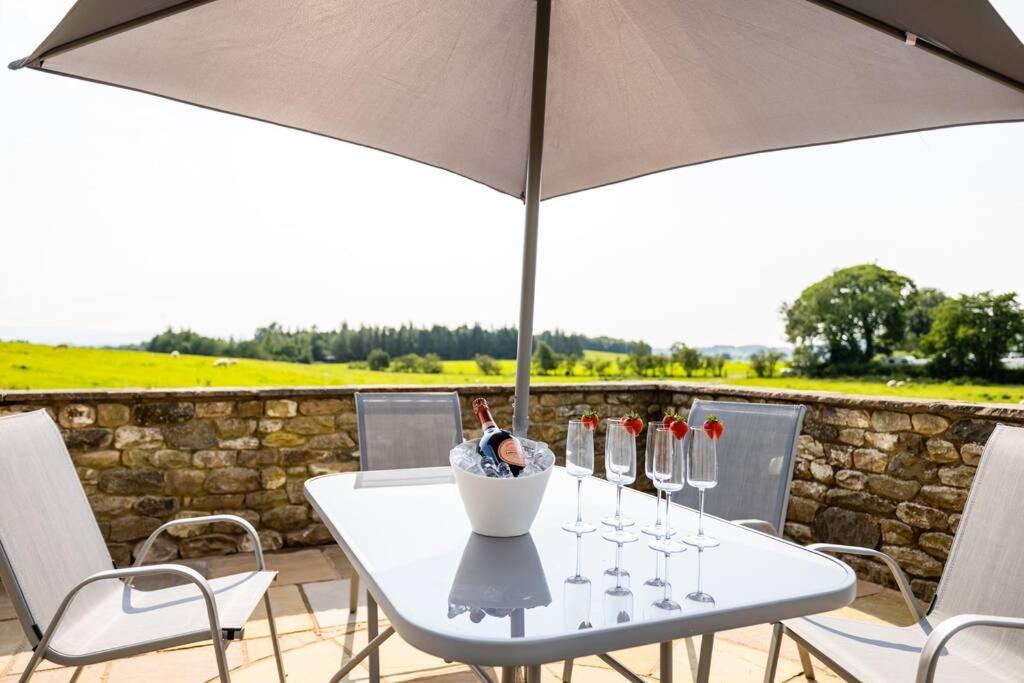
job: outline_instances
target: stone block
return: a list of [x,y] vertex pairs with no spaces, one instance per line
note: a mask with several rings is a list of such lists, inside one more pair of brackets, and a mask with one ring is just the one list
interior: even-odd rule
[[910,526],[927,530],[945,530],[948,525],[946,512],[914,502],[902,502],[896,509],[897,518]]
[[309,523],[309,515],[308,510],[305,506],[289,504],[271,509],[263,513],[262,518],[263,525],[269,528],[280,531],[292,531],[304,528]]
[[853,428],[840,429],[838,438],[841,443],[857,447],[863,446],[865,442],[865,430]]
[[189,422],[172,426],[165,429],[165,436],[168,443],[175,448],[200,450],[217,447],[217,438],[214,424],[208,421],[194,420]]
[[855,470],[841,470],[835,473],[835,480],[837,485],[843,488],[853,490],[861,490],[865,489],[868,475]]
[[156,427],[142,427],[128,425],[117,428],[114,434],[114,448],[123,449],[132,448],[136,449],[159,448],[163,446],[164,439],[162,431]]
[[280,464],[286,467],[300,465],[304,465],[314,461],[318,458],[315,452],[305,449],[294,449],[290,448],[280,450]]
[[809,464],[811,475],[815,480],[824,484],[829,485],[834,482],[834,477],[833,468],[823,460],[815,460]]
[[237,460],[237,466],[253,468],[271,465],[278,464],[280,460],[280,456],[278,451],[271,449],[265,450],[254,450],[242,451],[238,453]]
[[[210,524],[198,523],[196,524],[179,526],[168,529],[166,533],[170,536],[179,539],[196,537],[209,532]],[[206,516],[208,512],[190,510],[179,512],[174,519],[189,519]]]
[[136,513],[143,516],[164,518],[169,517],[179,511],[180,507],[180,501],[175,497],[147,495],[140,498],[134,503],[133,508]]
[[100,519],[107,519],[121,515],[127,512],[131,509],[135,499],[132,497],[127,496],[105,495],[100,493],[96,493],[88,496],[89,503],[96,517]]
[[318,462],[308,464],[308,472],[311,477],[343,472],[358,471],[358,464],[353,462]]
[[[178,557],[178,545],[177,541],[163,533],[156,538],[150,547],[144,559],[145,564],[165,563],[175,561]],[[145,543],[144,539],[137,542],[132,550],[132,555],[133,559],[137,559],[142,551]]]
[[857,546],[869,548],[877,548],[881,538],[878,524],[874,520],[871,515],[838,507],[827,507],[818,514],[814,521],[813,528],[815,537],[823,542]]
[[98,469],[104,469],[115,467],[120,464],[120,452],[115,450],[104,450],[102,451],[96,451],[72,454],[72,460],[76,466]]
[[135,420],[138,425],[144,426],[178,424],[187,422],[196,416],[194,404],[187,402],[160,402],[158,403],[145,403],[136,407],[135,412]]
[[182,559],[189,559],[214,555],[225,555],[232,554],[238,551],[239,540],[236,536],[225,534],[210,534],[182,540],[179,545],[179,551]]
[[804,545],[814,542],[814,538],[812,530],[808,525],[794,522],[786,522],[784,526],[784,537]]
[[912,416],[912,425],[915,432],[927,436],[934,436],[945,432],[948,428],[950,423],[947,419],[941,416],[927,413],[919,413]]
[[915,578],[911,580],[911,584],[912,592],[921,600],[926,603],[930,603],[934,597],[938,586],[938,582]]
[[955,422],[950,428],[948,433],[951,438],[963,442],[967,442],[986,443],[991,434],[995,430],[996,422],[992,421],[972,419],[962,419]]
[[195,452],[192,456],[192,465],[197,468],[207,469],[229,467],[235,466],[237,459],[237,452],[229,450],[204,450]]
[[102,403],[97,405],[97,424],[102,427],[115,427],[127,424],[130,420],[130,407],[122,404]]
[[334,542],[330,532],[324,524],[314,524],[302,530],[288,532],[285,537],[287,546],[313,546],[326,544]]
[[258,421],[253,419],[247,419],[231,417],[222,417],[213,420],[217,434],[220,439],[233,439],[251,435],[255,433],[257,427]]
[[921,577],[941,577],[942,563],[926,553],[920,550],[903,546],[882,546],[881,550],[893,557],[908,574]]
[[880,410],[875,410],[871,416],[871,423],[872,429],[876,432],[887,433],[905,431],[911,430],[912,426],[910,416],[904,413]]
[[930,438],[926,443],[926,450],[928,458],[935,462],[942,463],[952,463],[959,462],[960,458],[958,451],[951,442],[937,438]]
[[189,507],[199,510],[210,511],[229,509],[236,509],[242,507],[244,503],[244,494],[215,494],[213,495],[201,495],[190,498],[188,502]]
[[342,412],[346,409],[346,404],[342,401],[338,399],[312,399],[299,402],[298,412],[303,415],[311,415],[315,416],[328,415],[336,415]]
[[824,501],[828,488],[826,485],[820,483],[808,481],[793,481],[790,487],[791,495],[811,499],[820,502]]
[[957,532],[962,519],[962,515],[958,513],[953,514],[949,515],[949,532],[953,534]]
[[66,430],[62,430],[62,434],[66,447],[70,450],[97,450],[109,447],[113,439],[113,434],[110,429],[94,427],[83,428]]
[[938,476],[940,481],[946,485],[961,488],[969,488],[973,481],[976,471],[975,467],[962,465],[953,467],[943,467],[938,470]]
[[[260,540],[261,547],[264,552],[271,552],[281,549],[284,545],[284,540],[281,533],[267,529],[260,529],[256,532]],[[241,538],[239,542],[239,550],[244,553],[252,552],[254,548],[251,540],[247,534]]]
[[79,428],[91,426],[96,423],[96,409],[90,405],[80,404],[70,404],[62,407],[58,412],[58,423],[61,427],[70,428]]
[[260,486],[259,474],[256,470],[237,467],[224,467],[211,470],[207,476],[204,485],[206,491],[213,494],[246,492],[258,490]]
[[809,523],[813,521],[816,514],[821,505],[818,501],[811,499],[794,496],[790,496],[788,503],[787,520],[802,523]]
[[261,447],[259,439],[254,436],[247,436],[234,439],[222,440],[217,441],[219,449],[236,450],[255,450]]
[[842,507],[856,511],[885,516],[891,516],[896,509],[896,505],[887,500],[866,492],[841,489],[830,489],[826,496],[826,504]]
[[921,488],[920,497],[921,501],[930,506],[956,512],[962,512],[968,496],[968,491],[963,489],[946,486],[928,485]]
[[265,436],[262,440],[262,444],[267,447],[280,448],[294,448],[304,445],[307,441],[306,437],[288,432],[284,431],[278,431]]
[[297,414],[297,404],[294,400],[283,399],[281,400],[268,400],[265,404],[265,415],[268,417],[278,418],[293,417]]
[[329,416],[301,416],[286,420],[284,426],[285,431],[306,436],[329,434],[335,430],[335,423],[333,417]]
[[149,453],[148,460],[151,465],[160,469],[178,469],[187,467],[191,464],[192,456],[189,452],[167,449],[163,449]]
[[918,540],[919,546],[931,555],[935,557],[943,560],[947,558],[953,541],[953,536],[949,534],[937,532],[926,532],[921,534]]
[[826,406],[823,412],[823,421],[827,424],[839,427],[848,427],[866,429],[871,426],[870,416],[866,410],[834,407]]
[[171,495],[186,496],[198,494],[202,492],[204,483],[206,476],[205,472],[187,469],[176,469],[165,472],[166,488],[166,492]]
[[828,464],[836,467],[845,468],[850,468],[853,463],[853,447],[845,445],[830,445],[827,449],[828,454],[827,459]]
[[897,445],[899,437],[896,433],[865,432],[865,441],[868,446],[877,450],[889,453],[894,451]]
[[913,479],[922,483],[931,483],[938,480],[937,475],[938,465],[926,459],[907,453],[897,453],[891,460],[887,469],[887,473],[893,476],[906,479]]
[[343,449],[348,450],[356,448],[356,443],[349,435],[344,432],[336,432],[331,434],[314,436],[309,440],[308,445],[310,449],[319,450],[326,450]]
[[968,465],[977,466],[980,462],[983,453],[984,447],[982,444],[976,443],[965,443],[961,448],[960,453],[964,463]]
[[255,399],[250,401],[242,401],[238,403],[237,410],[237,414],[241,417],[253,417],[257,418],[263,415],[263,402]]
[[888,466],[890,456],[880,451],[873,449],[864,448],[853,451],[853,466],[858,469],[866,472],[881,473],[885,472]]
[[257,491],[246,494],[245,499],[245,504],[248,508],[261,511],[288,504],[289,502],[288,496],[284,489],[280,489]]
[[272,466],[261,469],[260,474],[261,484],[263,488],[269,490],[282,488],[287,480],[286,472],[280,467],[276,466]]
[[867,481],[867,490],[872,493],[885,498],[902,501],[912,500],[921,488],[921,484],[915,481],[895,478],[884,475],[870,475]]
[[915,532],[911,526],[899,521],[888,519],[883,519],[879,521],[882,538],[882,542],[888,545],[909,545],[913,543]]
[[100,475],[98,484],[101,491],[114,494],[134,494],[163,493],[165,481],[165,475],[162,471],[148,468],[140,469],[127,469],[118,468],[103,470]]
[[235,412],[235,403],[232,401],[203,401],[195,404],[195,411],[196,417],[205,418],[230,416]]

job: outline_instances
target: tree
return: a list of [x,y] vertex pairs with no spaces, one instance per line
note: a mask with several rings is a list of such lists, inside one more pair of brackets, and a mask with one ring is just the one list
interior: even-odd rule
[[907,323],[906,335],[902,345],[903,350],[914,351],[919,349],[921,339],[930,332],[933,322],[932,316],[935,309],[950,298],[938,289],[930,288],[920,288],[909,297],[906,317]]
[[1019,344],[1024,336],[1024,315],[1014,293],[995,294],[984,292],[976,295],[965,295],[944,302],[934,309],[931,329],[921,341],[921,349],[932,357],[930,366],[933,372],[943,377],[970,376],[996,378],[1003,372],[1002,357]]
[[636,374],[643,376],[650,369],[654,367],[652,347],[644,341],[640,340],[631,344],[628,359],[628,365],[632,367]]
[[396,372],[407,373],[414,373],[420,371],[421,364],[423,359],[418,354],[410,353],[396,357],[391,363],[390,369]]
[[370,370],[380,371],[387,370],[390,365],[390,355],[384,350],[379,348],[375,348],[367,355],[367,365]]
[[755,353],[750,358],[750,365],[756,376],[761,378],[774,376],[777,365],[783,359],[784,355],[776,350],[766,349]]
[[547,343],[543,341],[537,341],[536,348],[532,359],[534,367],[539,374],[546,375],[557,369],[561,361],[559,357]]
[[488,376],[501,374],[501,368],[497,361],[491,356],[483,354],[477,354],[474,359],[478,367],[483,374]]
[[671,363],[680,365],[687,377],[692,377],[694,372],[702,367],[702,357],[697,349],[680,342],[677,342],[672,345],[670,352]]
[[805,289],[793,303],[782,307],[781,311],[786,321],[786,332],[789,340],[798,346],[822,343],[827,346],[831,363],[854,362],[869,362],[877,352],[889,350],[904,338],[908,300],[916,289],[912,279],[870,263],[839,270]]
[[420,366],[420,371],[427,374],[441,374],[443,371],[443,367],[439,355],[435,353],[428,353],[421,359]]
[[573,376],[575,367],[580,361],[582,359],[574,353],[570,353],[564,357],[565,373],[566,376]]

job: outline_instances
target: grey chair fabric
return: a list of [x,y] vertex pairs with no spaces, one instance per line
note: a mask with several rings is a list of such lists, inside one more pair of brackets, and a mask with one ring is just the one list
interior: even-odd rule
[[[903,628],[821,616],[784,621],[786,631],[846,678],[867,681],[914,681],[923,647],[929,635],[945,621],[966,614],[1024,617],[1024,527],[1021,523],[1021,500],[1024,493],[1024,428],[1001,426],[994,431],[986,447],[930,612],[916,624]],[[951,639],[938,660],[934,681],[1020,681],[1024,675],[1024,630],[980,626],[966,629]]]
[[363,393],[355,393],[359,438],[361,469],[365,471],[421,467],[445,466],[449,465],[449,453],[452,447],[464,441],[459,400],[457,393]]
[[[0,418],[0,576],[11,598],[30,644],[37,650],[21,680],[27,680],[40,657],[62,664],[78,666],[133,654],[209,639],[218,625],[224,637],[237,637],[277,573],[265,570],[261,549],[255,544],[258,570],[207,580],[187,567],[160,564],[116,571],[59,430],[44,410]],[[177,574],[192,583],[155,590],[142,590],[120,578],[161,573]],[[223,663],[223,649],[218,645],[218,665]],[[221,680],[227,680],[226,670],[221,670]],[[43,639],[54,624],[53,632]]]
[[[698,430],[709,415],[717,415],[726,427],[718,446],[718,485],[706,493],[705,512],[724,519],[754,519],[768,521],[781,534],[785,519],[798,439],[806,410],[805,406],[694,400],[687,421],[691,429]],[[691,507],[697,507],[697,491],[690,487],[673,495],[673,501]]]

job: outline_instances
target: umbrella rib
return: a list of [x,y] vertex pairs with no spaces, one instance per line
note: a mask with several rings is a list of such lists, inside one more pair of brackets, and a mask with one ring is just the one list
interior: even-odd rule
[[186,0],[170,6],[103,29],[54,47],[41,54],[34,54],[24,59],[11,63],[10,68],[19,69],[34,63],[41,65],[45,60],[104,39],[192,9],[216,1],[214,0]]
[[[915,47],[922,49],[936,56],[952,62],[966,69],[987,77],[1020,92],[1024,92],[1024,83],[953,52],[949,49],[928,40],[926,36],[918,35]],[[907,32],[899,28],[830,0],[804,0],[810,3],[843,16],[858,23],[901,40],[906,38]]]

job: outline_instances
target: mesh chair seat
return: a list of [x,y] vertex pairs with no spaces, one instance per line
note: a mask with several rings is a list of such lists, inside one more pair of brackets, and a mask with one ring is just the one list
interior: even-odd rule
[[[61,656],[81,658],[76,664],[87,662],[92,655],[96,661],[105,661],[114,652],[128,653],[145,651],[209,639],[210,633],[204,602],[196,587],[190,583],[156,590],[141,590],[119,580],[105,580],[86,586],[66,613],[51,642],[52,659],[57,662]],[[215,596],[222,632],[241,631],[276,575],[275,571],[252,571],[207,580]]]

